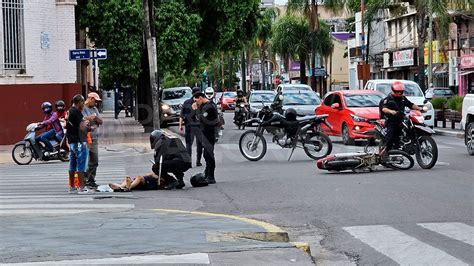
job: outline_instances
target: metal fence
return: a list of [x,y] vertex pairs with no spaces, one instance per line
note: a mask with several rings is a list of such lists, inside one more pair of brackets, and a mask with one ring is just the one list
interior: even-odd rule
[[4,72],[10,70],[18,71],[19,73],[23,73],[25,69],[25,48],[24,25],[24,0],[2,0],[2,11],[0,15],[3,26],[1,27],[2,33],[2,47],[0,47],[2,51],[1,70]]

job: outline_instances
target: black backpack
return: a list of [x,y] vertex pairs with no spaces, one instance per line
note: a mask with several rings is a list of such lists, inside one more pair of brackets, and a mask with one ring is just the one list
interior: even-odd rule
[[193,187],[199,187],[208,186],[208,183],[203,173],[197,173],[199,174],[195,174],[191,177],[190,182]]

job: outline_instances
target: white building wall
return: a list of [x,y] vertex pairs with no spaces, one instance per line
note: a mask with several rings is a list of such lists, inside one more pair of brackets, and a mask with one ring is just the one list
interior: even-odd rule
[[[7,74],[0,77],[0,84],[37,84],[60,83],[76,83],[77,79],[76,70],[76,62],[69,60],[69,50],[75,48],[75,16],[74,11],[76,2],[69,0],[64,1],[48,0],[24,0],[24,7],[25,47],[26,70],[26,74]],[[49,48],[41,48],[41,35],[43,32],[49,34]]]

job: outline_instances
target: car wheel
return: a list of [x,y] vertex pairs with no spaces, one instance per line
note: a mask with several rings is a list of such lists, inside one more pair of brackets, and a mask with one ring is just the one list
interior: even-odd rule
[[350,138],[350,134],[348,126],[344,123],[342,127],[342,135],[343,143],[346,145],[352,145],[354,144],[354,140]]
[[465,140],[467,148],[468,154],[470,155],[474,155],[474,122],[470,122],[466,127],[465,134]]

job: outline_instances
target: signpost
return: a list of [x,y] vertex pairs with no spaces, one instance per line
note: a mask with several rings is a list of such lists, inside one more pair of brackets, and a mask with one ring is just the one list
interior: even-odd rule
[[92,60],[93,80],[93,87],[95,91],[97,89],[96,84],[96,60],[103,60],[107,59],[107,49],[78,49],[70,50],[69,53],[69,60],[71,61]]

